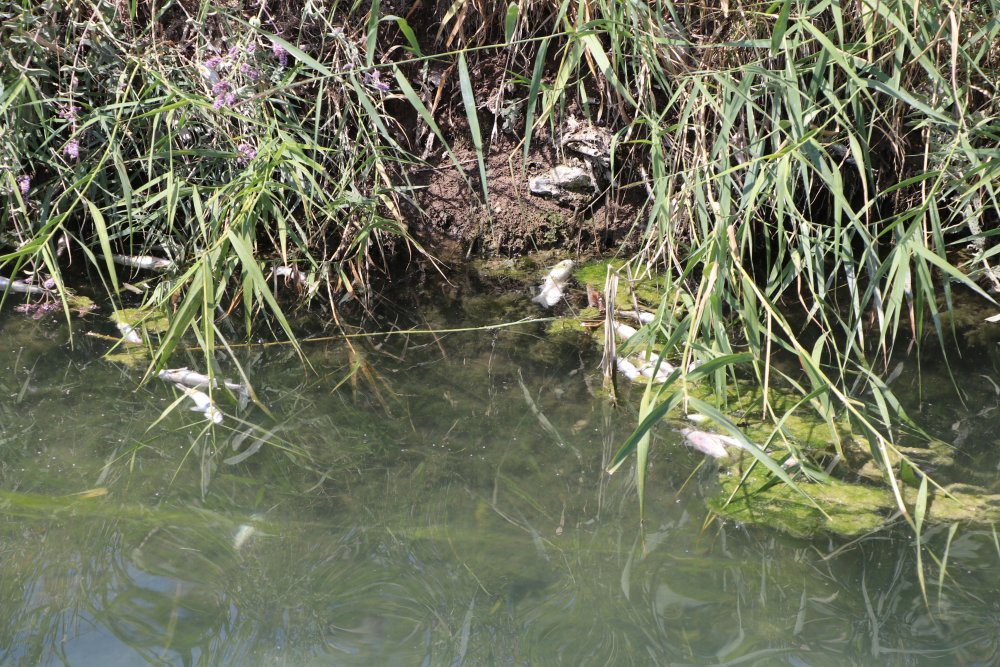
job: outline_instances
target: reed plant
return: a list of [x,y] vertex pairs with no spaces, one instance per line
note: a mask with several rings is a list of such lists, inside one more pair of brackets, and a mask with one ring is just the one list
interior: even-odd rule
[[[997,156],[1000,7],[997,3],[823,2],[786,0],[772,3],[599,3],[601,16],[578,28],[581,55],[602,69],[607,108],[624,110],[623,143],[641,144],[644,164],[636,167],[649,196],[641,263],[668,267],[671,281],[657,325],[683,362],[717,360],[712,372],[719,398],[741,371],[718,360],[740,359],[763,390],[759,415],[776,426],[770,442],[802,461],[810,460],[782,430],[790,414],[776,411],[768,397],[771,386],[792,387],[803,399],[792,409],[812,411],[829,424],[829,439],[842,459],[845,428],[867,443],[907,518],[895,461],[908,459],[894,445],[905,434],[923,435],[881,377],[901,340],[915,346],[934,345],[946,356],[953,343],[946,314],[955,284],[990,299],[977,280],[994,281],[988,239],[997,230],[1000,163]],[[660,397],[643,403],[651,414],[664,396],[684,394],[681,382],[648,389]],[[649,442],[641,437],[655,420],[647,419],[619,454],[616,464],[634,447]],[[738,437],[739,431],[719,414],[717,421]],[[603,34],[587,40],[587,29]]]
[[[403,152],[392,149],[383,86],[363,49],[330,20],[334,14],[298,13],[299,7],[239,12],[208,3],[92,3],[0,2],[2,58],[0,161],[3,186],[4,273],[23,271],[50,276],[64,294],[67,270],[81,268],[106,291],[117,308],[131,296],[122,287],[142,277],[112,261],[112,256],[157,256],[171,261],[169,272],[145,283],[141,306],[151,313],[165,309],[171,314],[169,330],[159,339],[153,366],[162,366],[183,336],[193,333],[211,358],[221,329],[214,325],[223,313],[245,322],[248,333],[261,311],[284,338],[296,339],[275,293],[282,284],[305,300],[322,299],[331,305],[367,286],[372,270],[384,267],[388,253],[410,242],[392,178]],[[295,45],[307,41],[312,56]]]
[[[927,438],[882,378],[892,357],[931,346],[946,357],[957,342],[948,315],[956,286],[993,302],[982,286],[999,287],[990,240],[998,231],[1000,31],[1000,3],[977,0],[958,2],[783,0],[772,2],[509,2],[504,18],[511,63],[523,63],[514,88],[525,103],[524,158],[537,127],[560,128],[571,110],[614,129],[613,179],[605,195],[611,199],[637,189],[647,197],[636,223],[645,242],[629,267],[635,274],[659,268],[670,276],[658,318],[649,328],[680,370],[662,385],[648,384],[638,428],[617,453],[611,471],[637,451],[636,476],[642,494],[650,428],[681,405],[701,407],[778,477],[795,484],[725,416],[726,397],[737,381],[752,380],[762,389],[758,415],[774,429],[767,442],[810,469],[810,452],[802,451],[783,425],[797,413],[808,412],[824,421],[838,461],[845,459],[844,438],[865,442],[894,494],[901,513],[918,532],[926,507],[928,477],[896,445],[902,438]],[[475,2],[455,2],[450,34],[473,42],[490,31],[468,17],[484,9]],[[717,400],[711,405],[689,396],[684,378],[711,380]],[[903,498],[901,473],[919,486],[915,519]],[[777,385],[801,397],[791,408],[777,408],[770,396]]]

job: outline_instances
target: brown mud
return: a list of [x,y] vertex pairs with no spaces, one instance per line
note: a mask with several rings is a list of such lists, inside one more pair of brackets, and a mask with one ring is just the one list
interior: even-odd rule
[[636,189],[597,192],[591,201],[575,206],[530,193],[527,180],[547,171],[561,162],[560,157],[547,138],[536,137],[524,163],[522,146],[503,134],[484,148],[487,180],[488,205],[484,205],[476,154],[467,133],[453,141],[452,149],[464,171],[460,173],[445,150],[426,167],[415,168],[410,176],[411,183],[419,188],[411,233],[434,254],[436,250],[446,254],[519,255],[539,250],[564,249],[579,255],[626,249],[638,242],[637,218],[640,212],[640,199]]

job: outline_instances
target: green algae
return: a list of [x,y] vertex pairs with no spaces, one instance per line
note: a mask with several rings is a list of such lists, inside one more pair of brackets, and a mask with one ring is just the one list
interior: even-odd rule
[[[652,308],[657,308],[667,287],[665,276],[653,273],[652,277],[631,280],[631,291],[629,282],[622,277],[619,282],[615,300],[615,306],[624,309],[631,309],[633,305],[632,294],[640,304]],[[614,270],[621,270],[625,264],[624,260],[613,259],[584,262],[574,270],[573,277],[581,284],[603,291],[609,266]]]
[[[788,459],[802,461],[809,474],[794,476],[800,492],[775,480],[773,475],[746,453],[721,460],[719,493],[706,503],[721,516],[747,523],[765,525],[797,537],[825,533],[854,536],[878,529],[899,510],[880,457],[844,416],[825,419],[808,403],[802,405],[800,396],[772,384],[766,398],[769,413],[778,416],[778,425],[761,417],[766,399],[756,383],[737,375],[720,387],[706,380],[679,379],[661,400],[678,391],[716,406],[754,442],[779,462]],[[931,441],[918,448],[896,444],[888,450],[887,460],[903,483],[915,484],[914,465],[942,477],[974,482],[932,494],[926,520],[934,523],[960,521],[980,524],[1000,520],[1000,497],[978,482],[988,483],[992,475],[972,472],[956,464],[953,448],[941,441]],[[520,283],[525,288],[468,298],[462,303],[467,315],[478,321],[499,317],[520,317],[529,312],[526,295],[553,265],[565,257],[558,253],[540,253],[528,257],[479,260],[475,266],[483,277]],[[553,320],[545,325],[546,340],[561,340],[572,346],[602,345],[602,333],[584,325],[602,318],[598,309],[588,308]],[[659,306],[666,283],[664,276],[628,282],[620,279],[615,306],[630,311],[636,302],[653,309]],[[608,269],[622,270],[624,261],[612,259],[582,262],[573,272],[574,286],[603,289]],[[983,310],[957,312],[956,324],[970,333],[998,327],[983,323]],[[530,358],[551,356],[551,348],[540,343],[521,349]],[[912,512],[916,490],[904,487],[901,491]],[[829,476],[818,472],[836,460]],[[673,413],[663,418],[672,425],[680,415]]]
[[120,364],[132,369],[137,369],[145,367],[148,363],[150,358],[148,349],[144,346],[126,346],[122,345],[103,355],[103,360],[113,363]]
[[[760,419],[761,392],[739,381],[730,383],[723,397],[717,397],[707,383],[690,382],[678,383],[677,390],[719,406],[732,421],[738,423],[749,440],[769,451],[769,455],[779,463],[791,457],[809,467],[810,473],[793,476],[800,492],[778,481],[748,453],[738,451],[720,461],[720,492],[706,502],[720,516],[751,524],[764,525],[801,538],[826,533],[851,537],[878,529],[899,510],[885,471],[874,457],[867,441],[854,433],[845,418],[828,423],[803,405],[786,414],[795,404],[795,396],[773,387],[767,399],[776,414],[783,415],[780,428]],[[931,478],[945,488],[932,488],[925,520],[930,524],[959,522],[985,526],[1000,521],[1000,494],[994,493],[995,473],[975,470],[956,459],[954,446],[933,438],[919,447],[896,444],[887,449],[886,457],[901,482],[900,493],[911,516],[914,512],[919,476],[913,466],[932,471]],[[829,475],[817,471],[836,461]],[[712,431],[710,424],[697,427]],[[835,460],[838,449],[844,456]],[[950,479],[964,482],[946,484]]]
[[[824,533],[852,537],[876,530],[893,518],[898,508],[892,492],[884,486],[876,487],[863,481],[851,482],[832,478],[816,483],[798,480],[799,487],[809,498],[784,485],[772,484],[767,473],[746,454],[738,460],[724,465],[719,477],[721,492],[707,501],[708,507],[721,516],[742,522],[767,526],[797,537],[809,537]],[[952,484],[930,494],[925,520],[929,524],[960,523],[987,526],[1000,521],[1000,494],[987,492],[983,487],[967,484]],[[911,516],[917,499],[917,489],[903,486],[900,492]]]
[[169,321],[165,314],[145,308],[122,308],[114,312],[111,316],[112,321],[117,324],[125,324],[135,328],[143,327],[147,333],[163,333],[169,328]]
[[753,465],[753,460],[747,457],[725,467],[719,477],[722,492],[707,501],[708,507],[721,516],[747,523],[765,525],[797,537],[806,537],[826,532],[847,536],[854,536],[878,529],[890,516],[895,507],[891,491],[884,489],[832,479],[819,483],[811,483],[798,479],[800,493],[783,484],[772,484],[770,475],[760,465]]

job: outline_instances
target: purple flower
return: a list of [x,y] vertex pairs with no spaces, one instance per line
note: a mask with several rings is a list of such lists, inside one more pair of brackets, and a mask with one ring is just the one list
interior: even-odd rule
[[254,43],[250,43],[246,48],[246,54],[248,55],[252,55],[255,53],[256,49],[256,44]]
[[239,55],[239,51],[238,47],[234,46],[228,50],[227,55],[230,58],[235,58]]
[[71,122],[75,121],[77,117],[77,112],[80,109],[74,105],[70,104],[61,108],[59,112],[59,116],[64,119]]
[[213,95],[221,95],[231,90],[230,82],[224,80],[220,80],[213,85],[212,90]]
[[17,183],[22,196],[26,196],[30,188],[31,180],[30,176],[26,175],[23,175],[17,178]]
[[73,160],[77,160],[79,157],[79,152],[80,146],[78,140],[74,138],[67,142],[63,150],[64,155]]
[[256,81],[260,75],[259,71],[252,67],[247,63],[242,63],[240,67],[241,73],[249,77],[251,80]]
[[369,75],[369,83],[371,87],[383,93],[390,91],[390,85],[387,83],[382,81],[380,77],[380,70],[376,70]]
[[225,95],[218,95],[213,102],[213,109],[218,110],[225,106]]
[[221,57],[214,56],[205,61],[205,66],[211,69],[216,69],[222,61]]
[[55,279],[50,277],[43,282],[43,288],[48,290],[52,290],[56,287],[56,283]]
[[275,41],[272,45],[272,51],[274,56],[278,58],[280,66],[283,68],[287,66],[288,62],[288,51],[282,46]]
[[256,157],[257,153],[256,149],[250,144],[246,142],[243,142],[238,145],[238,150],[240,154],[238,160],[240,164],[246,165]]
[[235,93],[231,92],[226,92],[223,96],[225,106],[232,106],[236,101],[236,97]]

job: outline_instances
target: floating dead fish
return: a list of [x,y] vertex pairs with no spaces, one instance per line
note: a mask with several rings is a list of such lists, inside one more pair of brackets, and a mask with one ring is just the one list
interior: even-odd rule
[[540,287],[540,291],[538,295],[532,298],[532,301],[546,308],[554,306],[563,297],[565,288],[575,263],[573,260],[564,260],[555,265],[546,276],[543,283]]
[[621,317],[627,317],[638,321],[643,324],[648,324],[653,322],[656,318],[656,314],[651,312],[630,310],[631,311],[617,311],[617,315]]
[[210,388],[216,388],[223,386],[237,394],[242,395],[247,393],[247,389],[243,385],[227,381],[218,382],[219,380],[210,378],[204,374],[192,371],[185,367],[181,368],[160,370],[158,377],[164,381],[197,389]]
[[202,391],[185,386],[180,383],[175,385],[188,396],[194,402],[194,406],[189,410],[203,413],[210,420],[217,424],[221,423],[223,419],[223,415],[214,404],[211,398]]
[[636,334],[637,330],[631,326],[615,320],[614,323],[615,331],[616,335],[624,341],[628,340]]
[[0,291],[10,290],[11,292],[39,296],[50,295],[50,291],[38,286],[30,284],[20,280],[12,280],[6,277],[0,276]]
[[113,254],[110,256],[113,262],[129,267],[160,272],[165,272],[175,269],[175,264],[171,260],[150,256],[129,256]]
[[627,377],[630,380],[636,381],[642,376],[639,370],[632,362],[625,358],[617,357],[616,360],[616,364],[617,370]]
[[653,380],[658,383],[663,383],[667,381],[675,369],[668,363],[664,362],[658,367],[654,364],[647,364],[640,369],[640,373],[644,376]]
[[282,265],[274,268],[271,273],[272,276],[278,278],[284,278],[296,283],[307,283],[307,274],[293,266],[287,265]]
[[686,444],[704,453],[717,458],[725,457],[728,453],[725,446],[729,445],[737,447],[741,446],[739,441],[731,437],[684,427],[677,430],[682,435]]
[[120,332],[122,333],[123,339],[126,343],[133,344],[141,344],[144,342],[142,337],[135,328],[128,324],[123,322],[117,322],[116,325]]

